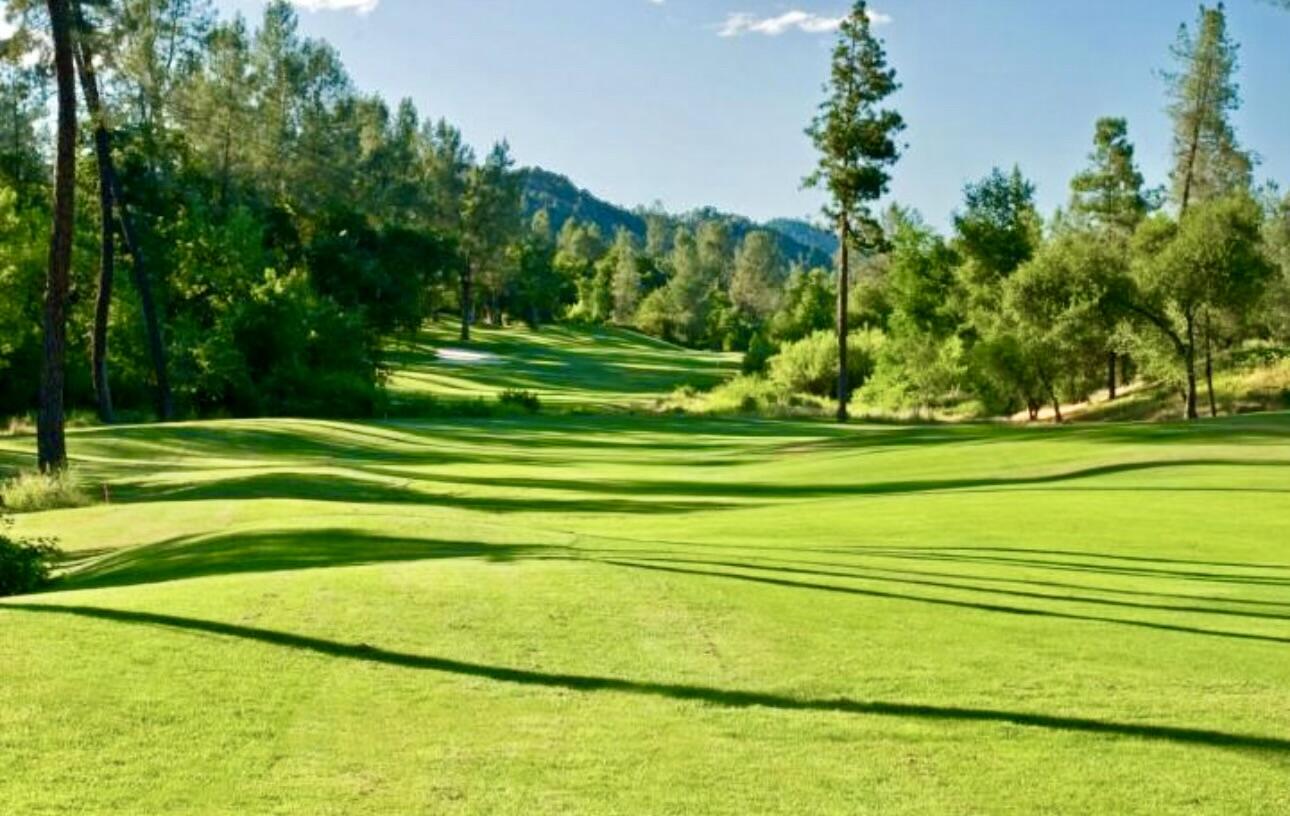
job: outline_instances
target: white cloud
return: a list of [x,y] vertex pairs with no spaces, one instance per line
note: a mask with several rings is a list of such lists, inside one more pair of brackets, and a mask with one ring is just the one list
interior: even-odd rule
[[[761,17],[747,13],[731,13],[718,28],[718,35],[727,38],[742,36],[748,34],[759,34],[767,36],[779,36],[793,30],[809,33],[826,33],[838,30],[845,17],[834,17],[793,9],[777,16]],[[890,22],[891,18],[887,15],[870,11],[869,17],[874,26]]]
[[309,11],[353,11],[359,14],[367,14],[374,10],[381,0],[290,0],[294,5]]

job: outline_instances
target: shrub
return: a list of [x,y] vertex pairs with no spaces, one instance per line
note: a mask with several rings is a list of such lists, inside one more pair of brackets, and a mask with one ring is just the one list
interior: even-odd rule
[[16,540],[7,533],[11,520],[0,515],[0,597],[28,594],[41,588],[49,583],[53,564],[60,554],[58,549],[51,542]]
[[517,408],[529,413],[537,413],[541,407],[540,399],[537,394],[529,391],[514,389],[509,389],[502,392],[498,397],[499,404],[505,407]]
[[746,375],[764,373],[770,360],[776,352],[775,346],[760,332],[756,332],[752,336],[742,362],[742,373]]
[[0,502],[8,511],[24,513],[79,507],[89,504],[89,499],[80,488],[73,474],[65,471],[52,474],[44,474],[36,472],[23,472],[0,485]]
[[[818,331],[801,340],[785,345],[777,356],[769,360],[770,379],[789,392],[836,397],[838,358],[836,332]],[[861,330],[848,335],[848,372],[851,388],[860,388],[872,374],[884,337],[878,330]]]

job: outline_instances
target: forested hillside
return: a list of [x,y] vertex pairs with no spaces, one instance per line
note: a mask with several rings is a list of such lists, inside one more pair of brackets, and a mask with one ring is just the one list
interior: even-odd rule
[[531,218],[544,211],[548,214],[552,229],[558,233],[570,219],[595,226],[603,236],[613,236],[621,230],[627,231],[640,243],[647,241],[651,219],[676,227],[694,228],[709,220],[727,224],[732,240],[741,241],[751,232],[762,230],[772,233],[783,257],[807,266],[830,266],[837,247],[837,236],[806,221],[785,218],[775,219],[760,225],[745,217],[721,212],[714,208],[703,208],[677,216],[661,210],[639,208],[628,210],[605,201],[577,186],[565,176],[539,168],[527,168],[520,171],[523,182],[523,202],[526,216]]

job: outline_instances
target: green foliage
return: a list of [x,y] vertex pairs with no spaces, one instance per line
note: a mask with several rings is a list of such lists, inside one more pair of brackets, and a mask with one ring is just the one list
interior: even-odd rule
[[872,32],[867,2],[859,0],[842,22],[834,51],[826,98],[808,131],[820,155],[818,170],[807,179],[807,185],[823,187],[829,194],[831,215],[851,226],[870,221],[866,206],[885,194],[890,180],[889,169],[899,158],[900,150],[894,138],[905,128],[903,118],[893,110],[881,108],[882,103],[900,88],[895,71],[888,66],[883,44]]
[[52,569],[62,552],[49,540],[32,540],[15,539],[10,533],[11,519],[0,511],[0,598],[28,594],[43,588],[50,582]]
[[1032,257],[1041,240],[1041,219],[1035,207],[1035,187],[1022,174],[1019,168],[1014,167],[1010,174],[996,168],[982,181],[968,185],[965,190],[965,208],[955,215],[956,249],[966,262],[966,278],[975,286],[986,287],[1008,276]]
[[770,321],[769,335],[772,340],[783,343],[800,340],[816,332],[827,330],[834,324],[836,293],[833,277],[828,270],[818,268],[809,270],[798,268],[791,272],[785,286],[778,309]]
[[1240,148],[1230,118],[1239,108],[1241,99],[1236,77],[1238,66],[1238,46],[1229,38],[1225,7],[1220,3],[1215,7],[1201,6],[1195,32],[1183,25],[1171,53],[1177,68],[1165,74],[1170,94],[1170,112],[1174,127],[1174,166],[1171,179],[1173,197],[1181,212],[1186,212],[1192,203],[1249,191],[1253,167],[1252,157]]
[[531,414],[540,412],[541,404],[539,396],[535,393],[530,391],[517,389],[508,389],[501,392],[498,396],[498,403],[504,407],[516,408]]
[[[788,392],[836,397],[837,375],[839,360],[837,334],[826,331],[818,331],[801,340],[784,345],[778,354],[769,361],[769,379]],[[862,330],[848,334],[848,379],[858,387],[864,384],[872,374],[883,345],[883,335],[877,330]]]
[[191,401],[200,406],[226,406],[243,415],[370,416],[378,400],[376,368],[367,328],[357,312],[349,312],[314,290],[304,272],[296,271],[281,275],[269,270],[245,295],[218,312],[210,329],[188,339],[189,358],[178,362],[191,371]]
[[1156,206],[1152,196],[1144,191],[1144,178],[1135,163],[1135,149],[1128,137],[1128,122],[1121,118],[1102,118],[1096,122],[1093,153],[1089,157],[1090,167],[1071,180],[1072,199],[1071,211],[1076,218],[1086,220],[1096,228],[1113,231],[1125,236],[1131,235],[1141,221]]
[[897,330],[890,335],[880,349],[872,377],[859,392],[858,397],[865,404],[892,411],[912,411],[922,414],[955,401],[966,381],[966,363],[963,342],[955,335],[941,340],[931,334],[914,330]]
[[760,331],[753,334],[743,358],[741,366],[742,374],[760,374],[766,371],[769,361],[777,353],[777,349]]

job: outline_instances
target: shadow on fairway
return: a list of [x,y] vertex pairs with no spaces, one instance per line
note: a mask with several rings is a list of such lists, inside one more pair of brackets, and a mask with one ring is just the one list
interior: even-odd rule
[[[607,514],[670,514],[755,507],[767,501],[924,494],[995,489],[1033,489],[1048,485],[1060,490],[1123,490],[1127,491],[1281,493],[1290,494],[1290,488],[1259,489],[1193,486],[1081,487],[1070,484],[1103,476],[1192,468],[1290,468],[1290,461],[1259,461],[1219,459],[1188,459],[1133,462],[1094,466],[1034,476],[895,481],[852,484],[783,484],[712,480],[708,481],[517,478],[432,475],[412,469],[355,465],[355,471],[368,473],[374,478],[284,470],[210,477],[174,487],[124,484],[112,488],[114,501],[123,503],[269,499],[369,504],[419,504],[498,513],[535,512]],[[560,493],[564,496],[470,496],[434,491],[452,485]]]
[[[213,478],[172,488],[149,486],[124,485],[112,488],[115,503],[180,502],[246,500],[293,500],[361,504],[411,504],[499,513],[671,514],[750,506],[711,499],[687,500],[683,498],[634,500],[626,497],[593,497],[600,491],[597,482],[583,483],[580,492],[590,495],[564,498],[521,496],[507,497],[467,496],[416,489],[415,482],[436,483],[433,479],[411,479],[395,482],[350,477],[331,473],[300,473],[283,471]],[[506,487],[506,480],[481,480],[479,484]],[[443,479],[445,483],[468,482],[461,479]]]
[[219,575],[289,571],[454,558],[480,558],[496,561],[507,561],[540,551],[539,547],[382,536],[341,529],[333,530],[324,529],[184,537],[122,551],[80,566],[52,587],[53,592],[157,583]]
[[[1097,587],[1056,584],[1048,582],[1013,580],[991,576],[877,568],[864,565],[810,562],[795,562],[778,559],[755,558],[745,561],[717,560],[713,558],[684,558],[673,555],[665,556],[646,551],[614,550],[581,552],[598,552],[605,563],[621,564],[624,557],[635,563],[677,565],[692,567],[722,568],[863,581],[875,583],[943,589],[1038,601],[1080,604],[1157,612],[1203,614],[1261,619],[1290,621],[1290,603],[1266,603],[1260,605],[1284,609],[1277,612],[1191,604],[1159,603],[1103,597],[1087,594],[1071,594],[1070,590],[1115,594]],[[1062,594],[988,585],[999,583],[1039,587],[1044,586],[1063,589]],[[1211,601],[1215,603],[1246,603],[1238,599],[1208,599],[1183,596],[1164,596],[1176,600]]]
[[[1230,468],[1290,468],[1290,461],[1271,461],[1220,459],[1166,459],[1095,466],[1035,476],[895,481],[852,484],[779,484],[715,481],[611,480],[580,481],[559,479],[447,476],[421,476],[424,481],[494,487],[636,496],[713,496],[731,499],[797,499],[934,493],[956,491],[978,491],[983,488],[1024,488],[1035,485],[1048,485],[1121,474],[1197,467]],[[1162,486],[1156,489],[1168,492],[1177,491],[1275,493],[1290,493],[1290,489],[1259,489]],[[1141,491],[1148,488],[1126,487],[1125,491]]]
[[787,588],[880,599],[910,602],[928,605],[997,613],[1041,619],[1045,618],[1127,626],[1168,632],[1281,644],[1290,644],[1290,637],[1258,633],[1211,629],[1182,625],[1007,605],[1003,604],[914,595],[898,592],[821,583],[769,576],[729,572],[718,569],[703,569],[659,563],[601,558],[593,562],[622,568],[662,573],[736,581]]
[[88,607],[0,604],[0,611],[63,615],[126,624],[152,626],[241,639],[338,658],[486,679],[499,682],[564,689],[581,692],[607,692],[661,697],[731,708],[762,708],[778,710],[824,712],[946,721],[1001,723],[1045,729],[1282,754],[1290,753],[1290,739],[1231,733],[1195,728],[1115,722],[1086,718],[987,709],[845,699],[804,699],[781,695],[692,685],[658,683],[597,676],[539,672],[391,651],[363,644],[351,644],[251,627],[166,615]]

